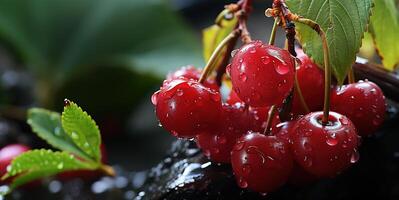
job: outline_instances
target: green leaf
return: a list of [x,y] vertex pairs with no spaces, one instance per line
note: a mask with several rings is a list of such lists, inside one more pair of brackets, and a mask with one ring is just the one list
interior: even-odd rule
[[371,22],[371,31],[375,44],[378,53],[382,59],[382,62],[385,68],[392,71],[399,62],[399,41],[398,37],[399,29],[399,15],[398,8],[395,4],[395,0],[374,0],[374,7],[372,11]]
[[33,108],[28,110],[28,123],[31,127],[33,132],[34,132],[41,138],[54,147],[71,153],[83,158],[90,160],[90,157],[76,146],[70,136],[65,133],[62,127],[61,122],[61,117],[59,113],[50,111],[45,109],[37,108]]
[[88,155],[95,161],[100,163],[101,158],[101,154],[100,149],[101,139],[99,129],[94,120],[84,111],[75,103],[68,100],[66,100],[69,104],[65,106],[61,117],[62,125],[65,131],[76,145],[83,151]]
[[[371,0],[327,0],[323,1],[317,0],[287,0],[287,5],[292,12],[315,21],[319,24],[326,33],[328,43],[330,52],[330,64],[339,83],[342,83],[352,65],[355,61],[356,55],[361,45],[363,34],[366,29],[369,19],[372,4]],[[296,23],[296,27],[299,39],[305,52],[317,63],[321,66],[323,66],[323,57],[322,44],[320,39],[316,32],[315,32],[307,26],[302,24]]]
[[[233,15],[229,13],[227,9],[226,9],[221,12],[217,18],[218,24],[216,24],[204,29],[202,33],[203,35],[203,51],[204,61],[208,61],[213,52],[218,45],[236,26],[238,22],[238,19]],[[231,15],[231,18],[227,18],[228,15]]]
[[65,171],[83,169],[87,169],[92,170],[97,168],[100,166],[96,163],[89,163],[83,162],[73,156],[73,155],[66,152],[54,152],[50,150],[41,149],[39,150],[32,150],[24,153],[15,158],[9,166],[7,170],[7,174],[2,177],[3,180],[12,177],[17,176],[13,180],[10,186],[12,190],[13,189],[21,185],[37,178],[49,176]]

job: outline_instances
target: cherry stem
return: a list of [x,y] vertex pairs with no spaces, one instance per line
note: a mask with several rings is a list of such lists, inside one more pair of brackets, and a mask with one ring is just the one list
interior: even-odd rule
[[268,113],[268,117],[266,122],[266,126],[264,130],[264,134],[266,135],[270,135],[271,131],[272,122],[276,111],[276,106],[274,105],[272,105],[269,110]]
[[324,58],[325,83],[324,98],[324,102],[323,115],[322,122],[324,125],[328,124],[329,119],[330,101],[330,95],[331,75],[331,71],[329,57],[329,49],[325,33],[322,29],[319,24],[310,19],[303,18],[299,16],[291,14],[290,17],[294,21],[304,24],[308,26],[318,33],[322,41],[323,50]]
[[105,174],[109,176],[113,176],[112,177],[116,176],[116,174],[114,170],[111,166],[107,165],[101,165],[99,169]]
[[354,72],[352,68],[353,67],[351,67],[348,73],[348,81],[351,85],[351,83],[355,83],[355,79],[356,81],[355,77]]
[[221,41],[213,52],[204,69],[198,82],[202,84],[213,70],[218,59],[219,55],[222,51],[224,47],[232,41],[236,39],[237,39],[241,32],[240,29],[237,29],[233,31]]
[[271,33],[268,44],[270,45],[274,45],[275,41],[275,38],[277,30],[278,22],[278,18],[276,17],[274,21],[273,27]]
[[310,110],[303,96],[300,86],[297,76],[297,71],[295,71],[295,78],[294,76],[295,80],[294,79],[295,83],[295,90],[297,93],[301,104],[303,109],[304,109],[307,114],[308,112],[309,114]]

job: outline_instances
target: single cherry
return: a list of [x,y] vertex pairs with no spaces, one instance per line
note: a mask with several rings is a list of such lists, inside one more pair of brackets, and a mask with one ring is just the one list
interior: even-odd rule
[[165,85],[158,91],[154,93],[151,99],[153,104],[156,106],[156,113],[161,125],[175,136],[186,138],[191,138],[201,133],[215,130],[218,126],[222,109],[221,98],[219,92],[212,90],[193,80],[177,79]]
[[14,158],[25,152],[30,150],[31,149],[27,146],[20,144],[11,144],[4,147],[0,150],[0,176],[2,176],[7,173],[7,167],[11,162]]
[[356,162],[360,158],[357,149],[359,143],[359,139],[355,127],[351,121],[345,116],[335,112],[330,112],[328,124],[323,125],[321,121],[324,113],[319,111],[310,113],[299,119],[293,129],[291,149],[293,151],[295,159],[307,172],[320,177],[332,177],[338,174]]
[[[296,69],[298,84],[305,102],[308,107],[310,111],[317,111],[323,109],[324,93],[324,72],[304,53],[300,48],[295,51],[298,53],[297,58],[302,62]],[[299,95],[297,90],[295,89],[292,102],[292,113],[295,115],[303,114],[307,114],[300,100]]]
[[[293,167],[287,182],[293,185],[301,186],[312,182],[318,179],[317,178],[317,177],[307,172],[295,161],[294,162]],[[278,129],[278,133],[276,134],[276,138],[277,137],[284,140],[288,143],[290,144],[292,143],[292,139],[291,138],[293,133],[293,128],[295,127],[297,120],[292,120],[294,121],[289,121],[283,122],[277,125],[276,124],[276,129]],[[292,153],[294,152],[290,149]]]
[[244,104],[237,103],[233,105],[223,104],[223,110],[222,117],[223,121],[220,128],[210,133],[202,134],[198,135],[196,138],[197,145],[201,148],[204,154],[213,161],[220,163],[230,163],[230,157],[231,151],[237,140],[240,137],[249,130],[249,119],[246,115],[246,112]]
[[[201,76],[202,70],[191,65],[186,65],[188,66],[183,66],[177,70],[168,74],[165,81],[164,80],[164,84],[166,84],[173,80],[177,79],[181,79],[181,78],[185,79],[198,81],[199,80]],[[204,86],[208,87],[215,90],[219,90],[219,87],[214,79],[210,78],[209,78],[204,82]]]
[[386,108],[386,104],[384,95],[382,91],[375,83],[365,80],[367,81],[360,81],[356,83],[345,85],[332,91],[331,98],[331,110],[341,113],[347,116],[355,125],[358,131],[358,134],[362,136],[367,136],[373,134],[384,121],[385,112]]
[[233,88],[239,97],[246,103],[251,106],[258,107],[262,107],[274,105],[280,105],[285,98],[287,97],[293,86],[294,82],[294,64],[293,59],[288,51],[279,48],[274,46],[264,44],[260,41],[255,41],[244,45],[234,54],[231,65],[228,66],[227,70],[231,77]]
[[267,136],[257,133],[250,132],[242,137],[241,136],[233,148],[231,156],[232,167],[238,184],[241,188],[247,188],[257,192],[265,193],[273,191],[284,184],[288,178],[293,164],[293,160],[288,148],[288,145],[285,141],[274,136]]

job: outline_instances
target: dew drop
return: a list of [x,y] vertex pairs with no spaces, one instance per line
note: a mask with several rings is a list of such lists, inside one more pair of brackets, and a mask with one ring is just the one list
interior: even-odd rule
[[305,156],[303,161],[304,161],[306,166],[308,167],[312,166],[313,162],[312,164],[312,159],[310,157],[306,156]]
[[71,135],[72,138],[74,139],[78,139],[79,137],[77,133],[76,132],[72,132]]
[[338,120],[344,125],[348,125],[349,123],[348,119],[344,117],[342,117]]
[[358,161],[360,156],[357,150],[355,148],[354,151],[352,153],[350,160],[351,163],[356,163]]
[[248,183],[241,177],[239,180],[239,186],[242,188],[247,188],[248,187]]
[[61,164],[60,162],[57,166],[57,169],[63,169],[64,165],[62,161]]
[[312,149],[311,145],[307,142],[305,142],[307,141],[303,142],[303,146],[304,150],[310,152],[308,151],[312,151]]
[[270,58],[267,56],[262,56],[261,58],[261,62],[266,65],[270,63]]
[[247,80],[247,76],[243,73],[242,74],[241,73],[239,77],[242,82],[245,82]]
[[235,144],[234,149],[235,151],[239,151],[242,150],[245,145],[245,142],[243,141],[239,141],[239,142]]
[[157,105],[158,99],[158,94],[160,93],[159,89],[158,91],[154,93],[151,97],[151,101],[153,105]]
[[184,93],[182,89],[177,89],[176,94],[178,96],[182,96]]
[[330,146],[334,146],[338,144],[338,140],[334,138],[328,138],[326,141],[326,143]]
[[172,130],[171,129],[171,134],[176,137],[178,136],[178,133],[176,131]]
[[261,196],[267,196],[268,193],[264,192],[265,193],[260,193]]
[[376,89],[374,88],[373,88],[369,91],[373,94],[377,93],[376,92]]
[[289,68],[287,64],[286,64],[280,63],[282,64],[277,64],[277,66],[275,66],[275,68],[276,72],[282,75],[287,74],[289,72]]
[[237,53],[239,50],[240,49],[236,49],[232,51],[231,52],[231,57],[234,57]]

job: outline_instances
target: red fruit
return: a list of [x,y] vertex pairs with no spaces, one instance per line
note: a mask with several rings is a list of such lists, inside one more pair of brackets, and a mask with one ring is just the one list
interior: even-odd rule
[[[185,79],[198,81],[201,76],[202,70],[194,67],[195,66],[189,65],[185,66],[184,66],[172,73],[169,73],[167,76],[165,83],[168,83],[176,79]],[[205,81],[204,86],[205,86],[215,90],[219,90],[219,86],[216,83],[214,79],[211,79],[209,78]]]
[[[324,93],[324,72],[314,63],[311,60],[306,54],[304,54],[302,50],[298,51],[297,49],[298,56],[296,57],[300,59],[301,63],[296,69],[297,77],[300,89],[306,103],[310,111],[317,111],[323,109]],[[292,109],[292,113],[296,115],[301,114],[307,114],[301,103],[298,95],[299,95],[296,89],[293,96]]]
[[169,84],[163,86],[160,90],[154,93],[151,100],[156,107],[156,114],[162,126],[176,137],[191,138],[201,133],[215,130],[218,126],[220,118],[220,114],[222,111],[221,98],[219,92],[210,89],[193,80],[188,80],[179,79],[171,81]]
[[30,150],[31,149],[27,146],[20,144],[11,144],[4,147],[0,150],[0,176],[3,176],[7,171],[7,167],[11,162],[14,158],[25,152]]
[[274,136],[267,136],[257,133],[251,133],[251,132],[241,137],[235,145],[232,152],[231,158],[232,166],[237,182],[241,188],[247,188],[257,192],[265,193],[266,192],[271,192],[284,184],[287,180],[292,168],[293,160],[288,148],[288,144],[282,140]]
[[324,112],[312,112],[299,119],[293,129],[291,149],[294,153],[295,160],[308,172],[319,177],[332,177],[338,174],[350,166],[358,160],[359,156],[357,149],[359,143],[359,139],[354,125],[347,117],[335,112],[330,112],[328,125],[322,125],[321,120]]
[[234,90],[231,90],[231,91],[226,101],[227,104],[234,105],[236,103],[243,103],[243,102],[238,96]]
[[241,136],[248,131],[249,125],[248,127],[249,119],[245,116],[246,112],[244,109],[244,104],[237,103],[232,106],[227,104],[223,104],[223,122],[221,125],[220,129],[216,130],[211,133],[201,134],[196,137],[197,144],[202,150],[204,154],[213,161],[221,163],[230,163],[230,157],[231,151],[237,140]]
[[254,41],[241,47],[234,56],[231,64],[227,69],[231,77],[233,88],[239,97],[247,104],[254,107],[261,107],[270,106],[275,104],[279,105],[288,95],[294,84],[294,63],[292,58],[288,51],[279,48],[274,46],[264,44],[260,41]]
[[[293,185],[297,185],[299,186],[310,183],[318,179],[317,178],[317,177],[305,171],[298,163],[294,162],[294,164],[292,170],[288,179],[288,182]],[[295,127],[297,120],[292,120],[294,121],[287,121],[276,125],[276,128],[280,130],[278,132],[275,136],[281,139],[282,139],[288,143],[292,143],[291,137],[294,132],[293,133],[293,128]],[[291,149],[291,153],[293,152]]]
[[367,136],[373,134],[384,121],[385,112],[386,108],[386,104],[384,95],[382,91],[377,85],[370,81],[360,81],[356,83],[345,85],[332,91],[331,100],[331,110],[341,113],[347,116],[355,125],[358,131],[358,134],[362,136]]
[[[249,124],[250,126],[248,130],[254,131],[255,132],[259,132],[263,133],[266,127],[266,125],[269,114],[270,107],[249,107],[247,117],[248,115],[249,120]],[[271,130],[273,134],[275,134],[279,131],[274,127],[281,122],[277,112],[274,116],[272,123],[272,130]]]

